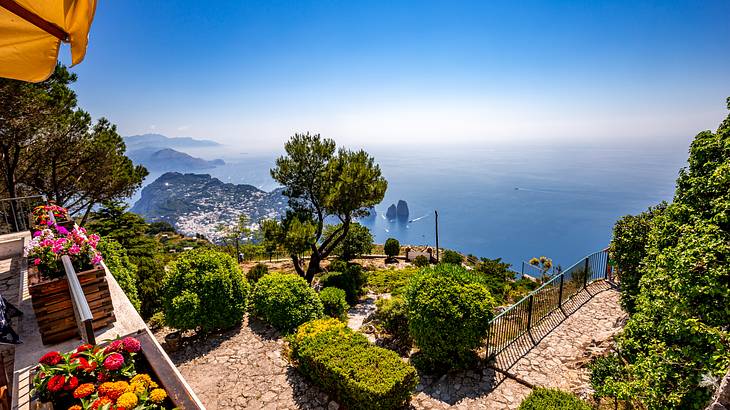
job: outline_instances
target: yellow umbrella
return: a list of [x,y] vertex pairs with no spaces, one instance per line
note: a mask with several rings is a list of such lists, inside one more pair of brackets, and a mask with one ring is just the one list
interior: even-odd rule
[[43,81],[51,75],[55,67],[61,41],[71,43],[72,65],[80,63],[86,54],[89,33],[96,7],[96,0],[0,0],[0,77],[4,77],[33,82]]

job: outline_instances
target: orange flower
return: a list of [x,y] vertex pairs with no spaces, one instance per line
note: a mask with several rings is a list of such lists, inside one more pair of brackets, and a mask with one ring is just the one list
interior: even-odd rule
[[68,410],[82,410],[82,407],[79,405],[74,405],[70,407],[69,406]]
[[73,397],[76,398],[84,398],[90,395],[94,392],[95,389],[93,384],[91,383],[85,383],[78,386],[73,393]]
[[150,396],[149,397],[151,401],[157,404],[161,403],[167,396],[166,392],[162,389],[155,389],[150,392]]

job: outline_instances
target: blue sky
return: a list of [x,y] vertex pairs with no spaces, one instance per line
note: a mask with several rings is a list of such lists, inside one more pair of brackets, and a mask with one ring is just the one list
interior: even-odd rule
[[655,141],[659,139],[687,142],[700,129],[715,128],[725,115],[724,100],[730,93],[730,1],[638,2],[606,1],[545,2],[485,1],[298,1],[285,2],[217,1],[99,1],[86,60],[73,70],[80,75],[76,87],[82,107],[95,115],[109,117],[124,135],[149,132],[214,139],[255,151],[277,150],[293,131],[317,131],[350,145],[378,145],[422,143],[510,143],[516,141]]

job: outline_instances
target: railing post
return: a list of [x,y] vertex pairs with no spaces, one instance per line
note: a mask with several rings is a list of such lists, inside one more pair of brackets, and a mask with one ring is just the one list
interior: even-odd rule
[[587,257],[585,258],[584,273],[584,286],[583,284],[584,290],[587,286],[588,280],[589,258]]
[[528,317],[527,330],[529,331],[531,328],[532,320],[533,300],[534,295],[530,295],[530,296],[528,300]]
[[565,276],[562,272],[560,277],[559,294],[559,300],[558,307],[562,307],[563,296],[564,278]]

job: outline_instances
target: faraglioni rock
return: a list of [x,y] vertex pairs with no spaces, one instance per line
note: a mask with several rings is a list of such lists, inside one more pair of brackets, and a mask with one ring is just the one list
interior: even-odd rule
[[397,217],[400,219],[408,219],[409,213],[408,205],[407,202],[403,200],[399,200],[397,204]]
[[386,213],[386,217],[388,220],[392,220],[396,219],[397,213],[397,209],[395,204],[391,204]]

